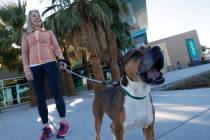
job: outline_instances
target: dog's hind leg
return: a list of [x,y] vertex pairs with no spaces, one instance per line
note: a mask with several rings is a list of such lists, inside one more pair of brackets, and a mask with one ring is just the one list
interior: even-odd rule
[[113,139],[116,140],[123,140],[124,132],[124,130],[123,123],[125,119],[124,120],[125,116],[124,118],[124,113],[122,112],[117,113],[120,115],[116,117],[118,118],[115,117],[115,119],[113,119],[113,121],[111,125],[111,127],[113,135]]
[[115,127],[113,122],[112,122],[110,127],[112,131],[113,139],[114,140],[116,140],[115,132],[114,131],[114,127]]
[[146,140],[154,140],[154,133],[153,124],[149,125],[146,129],[145,127],[143,130]]
[[101,104],[98,100],[94,99],[93,106],[93,111],[95,122],[95,126],[96,136],[96,140],[100,140],[100,131],[102,123],[103,116],[104,114],[104,110]]
[[112,126],[113,138],[115,140],[123,140],[123,127],[121,123],[112,123],[111,128]]

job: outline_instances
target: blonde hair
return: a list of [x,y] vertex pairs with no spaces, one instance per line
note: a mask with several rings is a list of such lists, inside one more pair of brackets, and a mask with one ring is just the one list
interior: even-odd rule
[[[31,10],[28,12],[27,19],[27,32],[31,33],[32,31],[33,33],[33,29],[30,18],[32,12],[38,12],[36,13],[40,14],[38,10]],[[44,28],[43,23],[42,21],[41,29],[42,28]]]

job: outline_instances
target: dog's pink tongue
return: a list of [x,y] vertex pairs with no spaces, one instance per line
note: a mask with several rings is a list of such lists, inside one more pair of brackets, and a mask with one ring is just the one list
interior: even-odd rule
[[153,68],[147,72],[147,78],[149,79],[153,79],[153,80],[159,77],[160,77],[161,73],[155,68]]

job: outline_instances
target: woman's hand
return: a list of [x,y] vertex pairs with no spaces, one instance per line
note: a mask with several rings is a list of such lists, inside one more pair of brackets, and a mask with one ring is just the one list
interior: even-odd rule
[[24,69],[25,76],[28,81],[32,81],[33,79],[33,75],[30,69],[29,68],[25,70]]
[[65,70],[67,67],[67,62],[66,64],[65,60],[60,59],[59,61],[58,59],[58,63],[60,70]]

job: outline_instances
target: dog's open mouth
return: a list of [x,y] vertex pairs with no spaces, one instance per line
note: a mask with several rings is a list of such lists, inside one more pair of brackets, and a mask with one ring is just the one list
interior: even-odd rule
[[154,80],[161,76],[161,73],[155,68],[153,68],[146,73],[147,75],[148,80],[149,79],[153,79]]
[[139,74],[141,75],[141,79],[145,82],[149,84],[156,84],[156,85],[164,83],[165,79],[163,76],[163,75],[158,69],[153,67],[154,68],[152,68],[148,71],[144,73]]
[[142,59],[141,58],[140,75],[141,79],[145,82],[149,84],[153,84],[158,85],[164,83],[165,79],[160,71],[164,66],[164,58],[160,48],[161,47],[155,46],[145,51],[145,52]]

